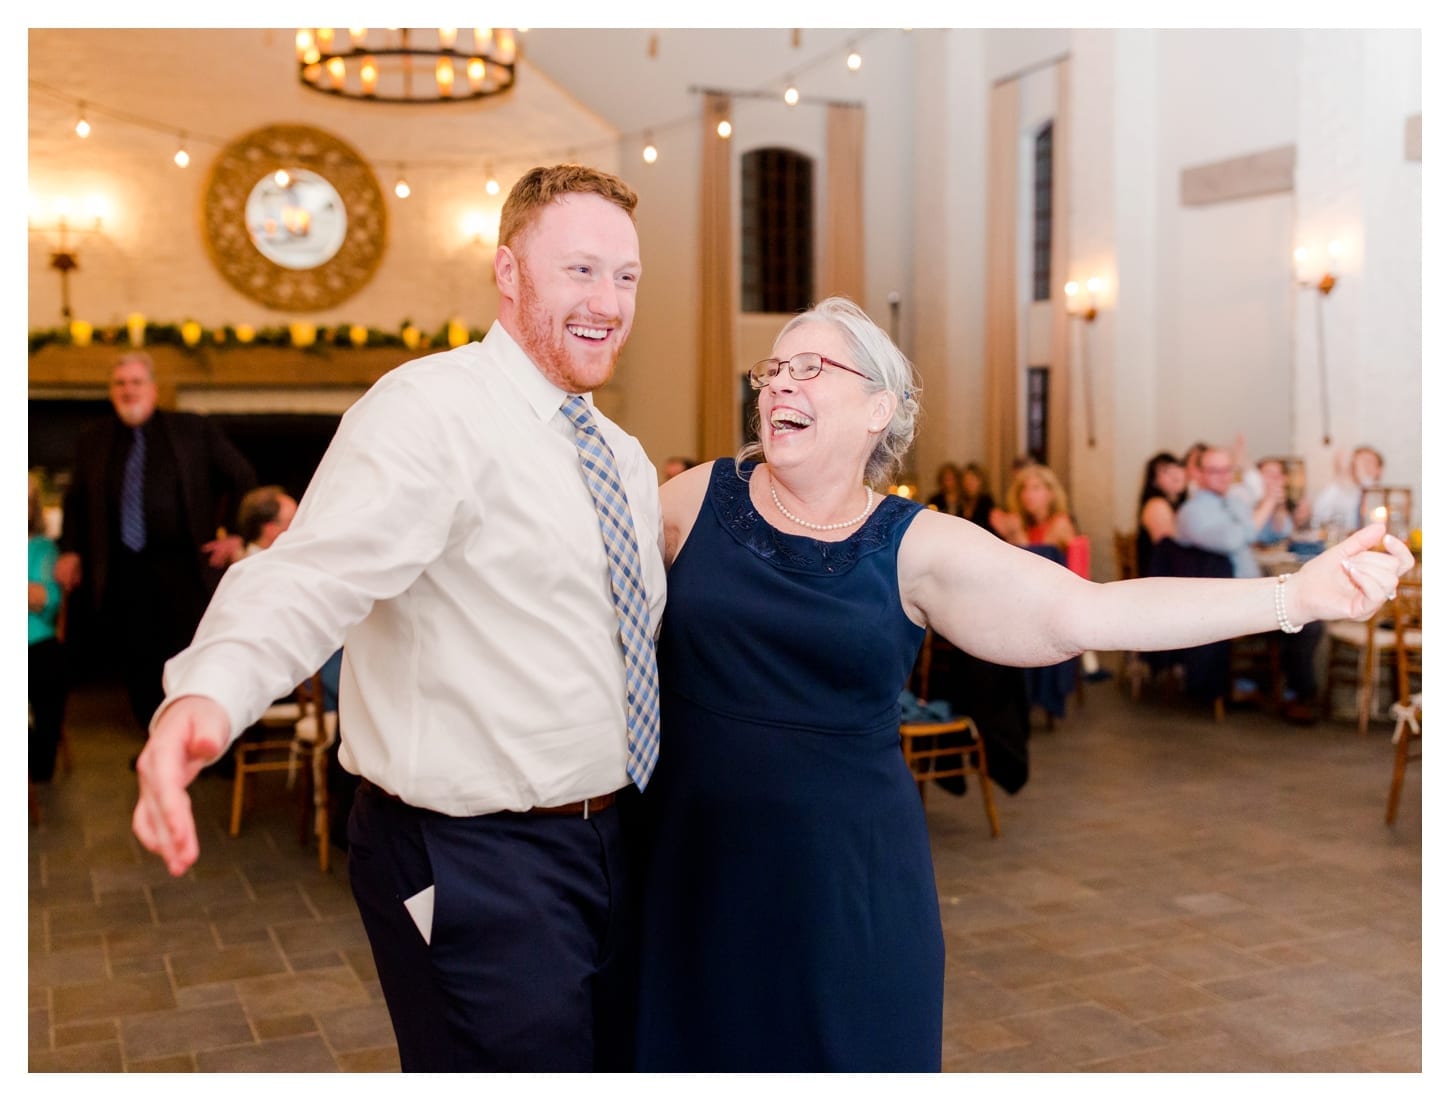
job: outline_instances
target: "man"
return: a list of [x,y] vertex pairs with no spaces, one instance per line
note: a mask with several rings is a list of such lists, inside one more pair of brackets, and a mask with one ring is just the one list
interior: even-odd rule
[[238,530],[243,546],[240,557],[248,557],[270,547],[277,537],[289,527],[297,507],[296,502],[281,486],[269,485],[252,490],[243,498],[238,511]]
[[112,369],[109,393],[115,416],[84,431],[78,439],[72,484],[66,498],[56,577],[68,591],[83,587],[99,617],[108,651],[119,656],[133,714],[143,731],[161,701],[163,663],[188,644],[219,578],[217,529],[234,515],[239,499],[257,483],[252,467],[210,419],[195,414],[157,410],[158,391],[152,361],[143,351],[124,354]]
[[[1210,446],[1203,451],[1200,461],[1200,488],[1178,508],[1176,542],[1226,556],[1232,563],[1234,577],[1258,577],[1263,575],[1252,549],[1257,535],[1282,502],[1282,494],[1265,494],[1252,509],[1244,498],[1232,493],[1235,465],[1228,450]],[[1321,623],[1309,623],[1303,631],[1278,638],[1286,685],[1284,716],[1296,723],[1313,722],[1316,713],[1312,705],[1319,692],[1313,657],[1322,633]]]
[[404,365],[385,376],[345,415],[284,539],[229,571],[191,647],[167,666],[168,696],[138,767],[141,792],[133,822],[138,837],[180,875],[199,854],[184,786],[274,699],[312,672],[346,635],[341,704],[343,764],[363,777],[349,823],[349,870],[406,1070],[625,1070],[632,1052],[632,881],[618,805],[647,782],[659,725],[653,644],[665,587],[656,474],[639,443],[591,408],[587,394],[608,381],[631,328],[640,269],[634,192],[615,177],[574,164],[532,169],[515,185],[502,211],[495,267],[500,313],[484,340]]

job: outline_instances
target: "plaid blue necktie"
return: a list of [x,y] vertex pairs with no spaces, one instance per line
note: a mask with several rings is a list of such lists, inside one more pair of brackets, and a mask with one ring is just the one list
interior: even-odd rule
[[132,551],[139,551],[145,548],[146,536],[144,517],[144,479],[146,455],[145,437],[142,428],[133,426],[133,442],[124,465],[120,504],[120,523],[122,543]]
[[560,407],[575,427],[575,442],[584,476],[594,503],[610,568],[611,586],[624,651],[627,695],[627,775],[643,791],[659,755],[659,699],[657,665],[635,529],[612,452],[597,428],[590,406],[578,395],[568,396]]

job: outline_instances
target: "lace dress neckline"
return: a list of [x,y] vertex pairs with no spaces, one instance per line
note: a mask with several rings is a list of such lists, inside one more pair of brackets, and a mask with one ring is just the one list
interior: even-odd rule
[[716,462],[712,471],[709,497],[721,526],[739,543],[761,558],[781,568],[798,572],[837,575],[847,572],[863,557],[893,545],[893,534],[904,515],[920,508],[918,503],[887,494],[854,533],[841,541],[825,541],[808,534],[800,535],[784,532],[774,527],[759,513],[750,497],[750,476],[759,462],[742,463],[738,475],[733,460],[723,459]]

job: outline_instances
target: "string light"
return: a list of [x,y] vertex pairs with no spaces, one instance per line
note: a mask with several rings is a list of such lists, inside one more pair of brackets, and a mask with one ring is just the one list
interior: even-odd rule
[[[86,117],[86,102],[70,99],[79,106],[74,131],[79,138],[87,138],[93,128]],[[802,97],[793,73],[786,76],[783,100],[791,108],[800,104]],[[864,61],[856,40],[847,43],[845,60],[849,72],[859,72]],[[646,164],[656,164],[660,151],[649,131],[645,131],[641,155]],[[298,30],[298,54],[316,52],[320,42],[308,30]],[[184,169],[190,165],[187,134],[182,132],[172,161]],[[409,198],[413,190],[403,174],[403,166],[399,164],[399,173],[393,189],[399,199]],[[491,164],[486,172],[485,191],[492,198],[502,190]],[[806,69],[812,69],[834,57],[839,65],[841,56],[838,46],[824,54],[805,63]],[[355,47],[367,32],[359,27],[332,31],[333,35],[350,37]],[[443,79],[462,80],[466,71],[470,84],[478,77],[464,65],[461,71],[456,65]],[[147,128],[166,132],[166,123],[133,118],[122,120]],[[716,129],[721,140],[730,140],[733,135],[733,126],[728,120],[721,120]],[[802,42],[801,30],[793,29],[790,34],[792,48],[800,49]],[[467,162],[429,162],[432,167],[464,168]],[[647,48],[648,54],[657,55],[659,44],[657,30]],[[540,151],[532,156],[536,161],[557,157],[556,151]],[[577,160],[578,152],[571,147],[564,159]],[[205,135],[201,140],[208,145],[224,143]],[[474,36],[491,36],[491,32],[473,29]],[[527,28],[517,28],[515,34],[526,33]],[[326,75],[318,56],[318,68]],[[680,120],[667,124],[672,128]],[[50,90],[62,95],[57,88]]]

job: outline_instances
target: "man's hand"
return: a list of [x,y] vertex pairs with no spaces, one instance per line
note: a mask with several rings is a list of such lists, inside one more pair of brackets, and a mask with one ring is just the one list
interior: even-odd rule
[[244,548],[241,535],[222,536],[202,546],[202,551],[208,555],[209,564],[212,568],[224,569],[240,559]]
[[71,551],[58,556],[54,570],[54,575],[57,581],[65,591],[70,592],[77,588],[81,582],[82,576],[81,560],[79,554]]
[[28,582],[28,605],[29,611],[36,612],[43,610],[49,600],[49,594],[45,585],[35,582]]
[[133,832],[147,849],[161,856],[172,876],[182,875],[199,856],[199,846],[187,788],[203,767],[212,762],[229,742],[230,722],[225,710],[213,699],[202,696],[183,696],[167,707],[160,717],[136,765],[140,796],[133,817]]

